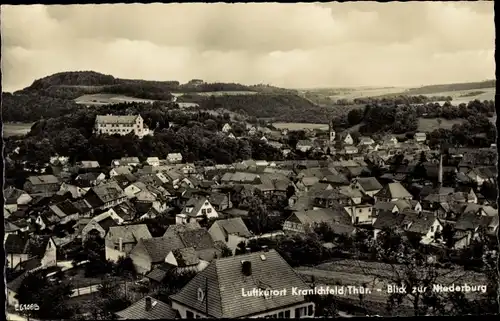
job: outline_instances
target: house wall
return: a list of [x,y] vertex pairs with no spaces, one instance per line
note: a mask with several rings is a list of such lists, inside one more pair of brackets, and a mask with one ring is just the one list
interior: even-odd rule
[[170,264],[174,266],[178,266],[178,263],[172,251],[166,256],[165,260],[165,264],[166,263]]
[[10,212],[12,213],[18,210],[18,204],[5,204],[4,207],[6,209]]
[[9,289],[7,289],[8,295],[7,302],[9,306],[15,306],[19,304],[19,302],[16,298],[17,293]]
[[[269,311],[264,312],[254,315],[240,317],[243,318],[262,318],[266,317],[277,318],[284,318],[286,310],[290,315],[285,318],[288,318],[308,318],[314,317],[315,308],[313,303],[305,302],[298,304],[280,309],[276,309]],[[194,318],[207,318],[207,314],[197,311],[177,302],[172,301],[172,308],[178,311],[181,319]],[[305,308],[304,311],[306,315],[302,316],[296,316],[296,308]],[[307,306],[312,306],[312,316],[307,316]],[[187,316],[188,312],[192,312],[192,316]]]
[[288,232],[292,232],[305,233],[305,229],[303,225],[303,224],[290,221],[285,221],[283,227],[283,231]]
[[373,210],[372,207],[357,207],[353,206],[355,207],[345,207],[346,211],[348,212],[352,219],[352,223],[355,224],[371,224],[372,220],[372,214]]
[[441,231],[443,229],[442,224],[438,221],[440,220],[435,219],[431,227],[427,233],[426,233],[424,237],[429,238],[434,238],[436,233],[439,231]]
[[423,206],[419,203],[421,202],[417,203],[417,204],[414,209],[415,211],[419,212],[423,210],[422,207]]
[[54,266],[57,264],[57,248],[53,240],[52,239],[48,242],[45,253],[42,259],[41,260],[41,265],[45,267]]
[[137,187],[134,185],[129,185],[131,186],[127,186],[124,190],[125,193],[128,198],[132,198],[136,196],[136,194],[140,192],[141,190]]
[[105,248],[105,254],[106,260],[110,260],[114,262],[117,262],[120,257],[126,257],[126,253],[123,251],[118,250],[113,247],[106,245]]
[[216,221],[208,230],[208,232],[211,236],[214,241],[221,241],[225,243],[227,242],[224,233],[219,225],[218,225]]
[[68,215],[61,219],[60,224],[64,224],[73,220],[74,221],[78,221],[79,217],[79,213],[73,213],[75,214]]
[[100,237],[104,238],[105,236],[105,232],[102,228],[96,221],[92,220],[82,229],[82,242],[85,242],[87,239],[89,232],[95,229],[99,232]]
[[228,241],[226,242],[225,243],[228,248],[232,251],[233,255],[234,255],[238,246],[241,242],[245,242],[245,244],[246,244],[248,240],[244,237],[232,234],[229,234],[228,237]]
[[[207,218],[217,218],[218,216],[218,214],[214,207],[207,201],[206,201],[200,209],[198,213],[196,213],[197,218],[198,217],[203,216],[203,210],[207,210],[206,211]],[[209,212],[210,210],[210,214]]]
[[17,199],[17,204],[19,205],[23,205],[27,204],[32,201],[32,197],[29,194],[25,193],[24,194],[20,194],[22,195]]
[[381,190],[365,191],[359,183],[360,182],[356,182],[355,186],[360,190],[364,192],[367,195],[371,197],[372,197]]

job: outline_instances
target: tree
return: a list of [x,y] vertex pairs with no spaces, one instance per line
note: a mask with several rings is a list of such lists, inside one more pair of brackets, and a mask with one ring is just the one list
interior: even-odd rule
[[131,279],[135,278],[137,274],[137,272],[132,260],[130,257],[119,257],[119,258],[113,267],[113,271],[114,275],[121,276]]
[[72,318],[75,312],[67,303],[72,293],[72,284],[66,280],[57,280],[53,283],[50,282],[46,276],[47,270],[39,270],[35,272],[27,272],[26,276],[23,280],[16,296],[16,298],[20,304],[38,304],[40,310],[30,311],[32,317],[43,319],[68,319]]
[[359,124],[363,119],[364,110],[358,109],[353,109],[348,113],[347,117],[349,125],[351,125],[351,126]]
[[221,256],[222,258],[226,257],[230,257],[233,256],[233,252],[226,246],[224,246],[222,247]]
[[96,309],[95,313],[99,320],[113,320],[117,318],[115,313],[124,309],[130,306],[131,302],[120,293],[119,284],[113,281],[108,278],[104,278],[102,282],[98,288],[97,296],[95,305]]

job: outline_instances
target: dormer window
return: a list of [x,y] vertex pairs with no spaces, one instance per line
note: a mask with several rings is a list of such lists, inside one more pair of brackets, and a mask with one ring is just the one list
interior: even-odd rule
[[186,207],[186,211],[187,213],[191,213],[193,209],[193,207]]
[[199,288],[198,287],[197,296],[198,301],[202,302],[203,301],[205,297],[205,293],[204,293],[203,289]]

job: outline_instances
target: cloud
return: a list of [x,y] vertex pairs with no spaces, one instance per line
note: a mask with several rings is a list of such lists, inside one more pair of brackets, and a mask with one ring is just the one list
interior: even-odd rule
[[286,87],[351,86],[362,85],[377,86],[400,85],[400,86],[482,80],[494,77],[495,63],[493,55],[495,34],[493,2],[417,2],[399,3],[351,2],[352,3],[300,4],[136,4],[132,5],[2,6],[1,16],[2,48],[2,84],[5,90],[15,90],[29,85],[36,79],[56,72],[74,70],[93,70],[124,78],[186,81],[193,78],[201,78],[207,81],[232,81],[250,84],[264,82]]

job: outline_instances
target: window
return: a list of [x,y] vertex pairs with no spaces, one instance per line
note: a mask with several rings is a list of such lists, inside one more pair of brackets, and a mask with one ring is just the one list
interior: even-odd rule
[[307,308],[307,315],[309,316],[313,316],[314,312],[314,310],[313,305],[309,305]]
[[210,209],[209,207],[207,210],[207,213],[211,213],[212,211],[211,207]]
[[203,301],[204,299],[204,295],[205,295],[203,290],[200,287],[197,292],[197,297],[198,301]]
[[278,314],[278,318],[283,318],[284,316],[284,312],[279,312]]
[[207,214],[207,210],[206,209],[202,209],[202,215],[206,215]]
[[362,211],[362,209],[359,209],[358,212],[361,213]]
[[368,211],[371,212],[372,210],[372,208],[369,208]]
[[201,315],[195,314],[195,318],[201,318]]
[[186,318],[190,319],[194,318],[194,316],[193,312],[189,311],[186,311]]
[[283,313],[285,314],[285,318],[290,318],[290,310],[287,310]]
[[434,232],[434,226],[431,226],[431,230],[430,228],[431,232]]
[[295,311],[295,318],[299,318],[300,316],[300,311],[301,309],[300,308],[296,308]]

